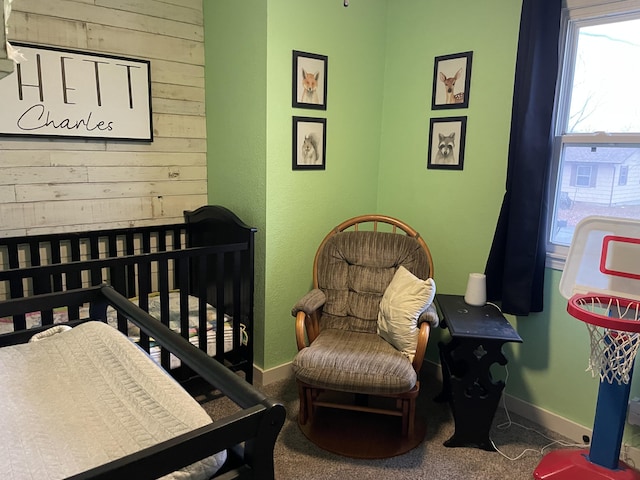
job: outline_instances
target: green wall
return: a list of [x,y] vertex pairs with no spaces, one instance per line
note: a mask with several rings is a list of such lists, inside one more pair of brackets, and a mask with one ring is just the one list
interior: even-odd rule
[[[266,2],[259,0],[247,0],[240,2],[232,0],[204,0],[205,34],[205,78],[208,152],[208,191],[209,203],[224,205],[236,213],[246,223],[259,229],[256,236],[255,319],[263,319],[265,306],[265,276],[264,272],[266,213],[266,109],[267,100],[266,59]],[[259,366],[264,364],[264,321],[255,321],[255,360]]]
[[[344,9],[341,2],[319,2],[312,0],[275,0],[263,1],[205,0],[205,22],[207,119],[209,171],[209,202],[229,206],[246,222],[258,227],[256,261],[256,363],[260,368],[269,369],[289,362],[296,352],[291,307],[310,288],[312,264],[316,248],[329,230],[346,218],[376,209],[383,89],[384,83],[386,0],[368,0]],[[292,49],[328,56],[327,111],[292,108]],[[326,171],[292,171],[292,116],[323,117],[327,119]]]
[[[434,260],[435,279],[438,291],[444,293],[464,293],[469,272],[483,272],[504,192],[517,42],[521,2],[505,0],[477,1],[457,1],[455,30],[434,13],[451,7],[450,2],[439,0],[413,1],[389,2],[387,56],[378,195],[378,210],[404,219],[420,232],[430,247]],[[434,57],[467,51],[473,52],[468,109],[431,110]],[[463,171],[426,169],[430,118],[467,116],[467,123]],[[428,359],[437,360],[437,342],[429,342]],[[478,27],[491,24],[491,28]]]
[[[249,1],[205,0],[206,68],[210,201],[230,206],[247,222],[258,226],[256,313],[256,364],[266,370],[289,362],[296,352],[290,308],[310,287],[313,256],[320,241],[331,228],[348,217],[373,211],[400,217],[421,232],[433,252],[438,292],[463,294],[469,272],[483,272],[504,192],[514,74],[521,2],[512,0],[352,0],[346,9],[341,1],[287,0]],[[566,300],[557,292],[561,272],[546,270],[545,312],[510,319],[525,342],[505,346],[509,360],[506,393],[588,427],[592,425],[598,382],[585,372],[589,350],[587,328],[566,313]],[[431,111],[434,56],[473,50],[469,109]],[[327,112],[291,108],[291,53],[293,49],[329,56]],[[426,159],[430,117],[468,116],[464,171],[426,170]],[[291,171],[291,124],[293,115],[327,117],[327,171]],[[437,341],[447,333],[436,328],[428,348],[428,358],[437,362]],[[451,12],[456,21],[444,21],[443,12]],[[500,366],[495,377],[506,378],[507,372]]]
[[[268,1],[267,68],[267,246],[266,267],[267,289],[265,352],[265,368],[277,366],[290,361],[295,352],[291,307],[310,288],[313,257],[319,243],[332,227],[349,217],[376,209],[380,129],[384,76],[385,20],[386,0],[369,0],[344,8],[341,1],[294,0]],[[292,108],[292,53],[294,49],[328,56],[328,74],[327,111]],[[293,171],[291,166],[292,148],[292,120],[293,116],[326,117],[327,123],[326,171]]]

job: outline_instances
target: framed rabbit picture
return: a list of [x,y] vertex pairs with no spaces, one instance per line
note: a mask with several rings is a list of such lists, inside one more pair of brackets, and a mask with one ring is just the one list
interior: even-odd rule
[[293,50],[292,85],[292,106],[296,108],[303,108],[321,110],[326,110],[327,106],[327,80],[328,58],[327,56]]

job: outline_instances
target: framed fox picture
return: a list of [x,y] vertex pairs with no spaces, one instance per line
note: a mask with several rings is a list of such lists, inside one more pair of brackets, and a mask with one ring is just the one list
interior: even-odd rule
[[328,60],[327,56],[293,50],[292,106],[296,108],[302,108],[322,110],[326,110],[327,106],[327,80]]

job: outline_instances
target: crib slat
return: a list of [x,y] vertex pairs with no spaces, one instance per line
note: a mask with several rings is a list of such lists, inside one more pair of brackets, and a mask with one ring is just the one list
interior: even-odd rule
[[[82,280],[80,270],[75,272],[70,272],[66,274],[67,289],[77,289],[82,287]],[[71,261],[74,262],[80,261],[80,240],[79,236],[70,236],[70,247]]]
[[[168,261],[166,258],[162,258],[157,262],[158,274],[158,292],[160,299],[160,321],[166,326],[171,327],[170,320],[169,290],[168,283]],[[162,347],[161,352],[161,364],[165,369],[170,370],[170,356],[169,351]]]
[[[180,331],[183,338],[188,339],[189,335],[189,323],[188,300],[189,288],[180,288],[180,302],[179,306],[180,310]],[[182,258],[180,259],[176,259],[176,268],[178,277],[177,281],[177,285],[185,286],[189,284],[189,263],[190,259],[186,258]]]
[[[62,262],[61,253],[61,243],[59,239],[54,238],[50,242],[50,263],[57,264]],[[62,279],[62,274],[52,274],[52,283],[53,291],[59,292],[63,290]]]
[[[138,266],[138,304],[145,312],[149,311],[148,297],[150,292],[150,268],[147,260],[143,260]],[[149,337],[141,331],[140,340],[140,345],[149,353],[150,346]]]
[[237,251],[233,253],[233,266],[232,270],[233,278],[233,295],[232,293],[234,318],[238,318],[233,323],[233,345],[242,345],[242,338],[240,332],[243,316],[241,310],[241,251]]
[[[206,283],[202,281],[198,284],[199,289],[197,293],[198,301],[198,308],[199,312],[198,319],[198,347],[206,351],[207,345],[207,335],[206,312],[207,298]],[[202,279],[206,278],[207,270],[207,256],[203,256],[195,259],[194,260],[198,261],[196,266],[198,278]],[[217,347],[215,358],[221,361],[222,357],[220,355],[221,351]],[[217,331],[216,339],[219,337],[219,331]]]

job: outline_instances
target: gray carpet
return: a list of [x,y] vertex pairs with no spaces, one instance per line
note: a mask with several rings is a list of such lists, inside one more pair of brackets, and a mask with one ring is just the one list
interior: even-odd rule
[[[500,479],[517,480],[532,479],[534,470],[542,457],[539,449],[549,444],[550,440],[535,432],[513,424],[504,429],[498,427],[509,420],[501,404],[496,415],[491,435],[493,442],[504,454],[517,460],[509,460],[497,452],[489,452],[474,448],[447,448],[442,445],[453,433],[454,425],[448,404],[435,403],[432,398],[441,391],[439,382],[432,378],[423,378],[421,382],[421,392],[418,403],[418,414],[427,420],[427,434],[424,442],[404,455],[381,460],[366,460],[347,458],[319,449],[302,434],[297,424],[298,395],[294,379],[274,383],[260,388],[265,394],[280,401],[287,408],[287,419],[276,444],[275,453],[275,464],[276,478],[280,480],[377,479],[423,479],[438,480],[443,479],[496,480]],[[235,411],[235,406],[225,399],[199,395],[199,399],[207,411],[216,419]],[[511,414],[511,421],[536,430],[555,439],[569,442],[553,432],[549,432],[521,417]],[[555,447],[544,449],[545,454]]]

